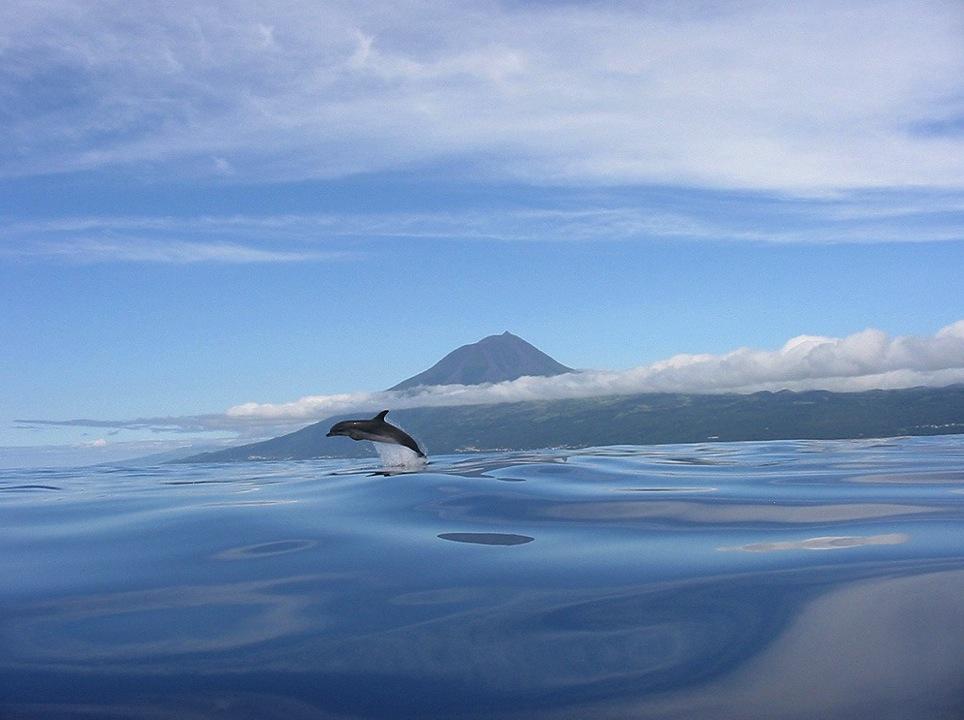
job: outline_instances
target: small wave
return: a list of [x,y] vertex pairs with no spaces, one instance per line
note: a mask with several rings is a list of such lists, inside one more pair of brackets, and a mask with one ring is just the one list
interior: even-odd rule
[[312,540],[281,540],[257,544],[228,549],[216,554],[213,558],[221,560],[240,560],[269,557],[306,550],[314,547],[317,543]]
[[60,487],[40,484],[24,484],[22,485],[16,485],[4,487],[0,487],[0,491],[34,490],[50,490],[57,491],[62,489]]
[[719,488],[713,487],[627,487],[625,488],[614,488],[614,492],[641,492],[664,493],[700,493],[717,492]]

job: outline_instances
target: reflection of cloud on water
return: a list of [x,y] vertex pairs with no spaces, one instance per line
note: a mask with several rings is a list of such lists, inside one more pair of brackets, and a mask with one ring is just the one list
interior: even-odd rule
[[[5,635],[19,642],[12,650],[29,662],[86,662],[90,659],[151,660],[157,648],[130,649],[109,657],[85,654],[90,646],[62,645],[57,654],[25,653],[23,635],[41,646],[51,621],[69,626],[88,617],[108,617],[122,624],[127,602],[146,608],[186,607],[171,596],[246,604],[262,598],[282,605],[280,630],[294,631],[280,643],[264,643],[242,655],[162,658],[163,672],[180,676],[255,668],[269,678],[285,677],[284,691],[296,710],[317,708],[316,714],[271,714],[267,705],[243,715],[240,704],[218,709],[227,717],[328,717],[324,711],[352,706],[373,709],[372,717],[407,717],[425,711],[425,697],[431,697],[440,717],[601,718],[655,717],[679,720],[703,720],[738,717],[744,720],[841,720],[853,717],[912,717],[876,712],[914,697],[936,711],[919,717],[958,717],[944,710],[961,697],[960,669],[964,664],[964,623],[957,600],[964,589],[964,571],[893,578],[894,568],[880,565],[886,579],[853,580],[852,574],[793,573],[791,582],[775,582],[773,574],[740,574],[611,590],[582,588],[540,590],[507,586],[446,587],[395,595],[395,588],[371,584],[360,611],[377,611],[378,619],[320,634],[304,631],[308,611],[302,603],[332,579],[317,577],[84,598],[46,604],[41,621],[6,623]],[[161,708],[183,701],[201,715],[215,714],[201,694],[164,699]],[[144,688],[127,686],[121,704],[144,700]],[[197,641],[181,650],[217,651],[229,646]],[[195,632],[228,635],[223,624]],[[226,698],[241,696],[228,688],[211,692]],[[262,615],[256,621],[268,625],[278,619]],[[124,638],[133,636],[137,628],[123,627]],[[240,674],[235,688],[248,681]],[[213,688],[221,678],[204,681]]]
[[[848,720],[861,717],[890,718],[961,718],[964,701],[964,617],[959,600],[964,594],[964,570],[958,570],[858,582],[819,597],[804,606],[791,625],[775,641],[730,674],[701,688],[654,699],[646,698],[601,708],[592,705],[590,715],[601,718],[652,717],[680,719],[738,717],[744,720]],[[564,717],[580,716],[570,707]]]
[[244,560],[256,558],[270,557],[309,549],[315,546],[317,542],[310,540],[282,540],[245,546],[225,550],[213,556],[214,559],[223,560]]
[[[304,576],[282,579],[218,585],[185,586],[74,597],[54,600],[36,605],[22,615],[8,615],[0,620],[0,627],[9,657],[60,662],[100,660],[148,660],[160,655],[227,651],[287,636],[295,636],[319,625],[319,618],[307,611],[324,597],[316,586],[322,576]],[[306,583],[310,588],[300,592],[294,587]],[[46,642],[56,636],[56,643]]]
[[[380,616],[386,623],[376,631],[330,638],[326,643],[306,642],[258,663],[279,672],[319,672],[338,678],[352,677],[368,699],[390,678],[399,687],[419,688],[428,682],[452,708],[451,717],[472,706],[474,694],[498,710],[482,717],[504,716],[506,707],[515,707],[523,718],[540,707],[565,705],[579,699],[607,700],[696,685],[758,651],[785,623],[797,603],[780,588],[761,593],[760,578],[730,576],[724,581],[683,581],[609,590],[577,588],[541,590],[497,586],[452,588],[387,597]],[[408,698],[393,697],[396,718],[418,713],[418,692],[413,690]]]
[[640,500],[634,501],[572,502],[551,504],[541,509],[541,514],[548,517],[575,520],[604,520],[637,519],[678,521],[713,524],[739,522],[800,523],[833,522],[937,512],[941,508],[916,505],[873,503],[810,504],[779,504],[713,503],[682,501],[658,501]]
[[793,550],[830,550],[872,545],[893,545],[905,543],[909,538],[908,534],[898,533],[867,536],[830,536],[809,538],[803,540],[757,543],[739,546],[721,547],[717,550],[724,551],[767,552]]
[[887,474],[883,473],[861,475],[855,477],[845,478],[848,482],[872,484],[899,484],[904,485],[915,484],[964,484],[964,470],[957,471],[949,470],[928,472],[907,472]]
[[389,603],[401,605],[432,605],[477,602],[491,598],[495,593],[492,588],[452,587],[454,588],[443,588],[405,593],[389,599]]

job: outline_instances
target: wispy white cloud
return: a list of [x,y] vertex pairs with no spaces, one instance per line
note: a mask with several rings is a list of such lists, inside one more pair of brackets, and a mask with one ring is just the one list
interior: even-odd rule
[[0,246],[0,257],[28,259],[51,259],[74,263],[87,264],[110,262],[135,263],[190,264],[197,263],[223,263],[232,264],[314,262],[343,259],[351,256],[346,252],[331,252],[267,249],[228,242],[193,242],[130,237],[109,239],[79,238],[57,241],[48,241]]
[[57,258],[92,262],[108,260],[151,262],[287,262],[330,260],[359,253],[359,242],[401,239],[449,241],[556,242],[687,240],[781,244],[856,244],[964,241],[964,215],[946,210],[950,205],[964,207],[964,196],[946,195],[940,204],[923,199],[844,195],[836,198],[769,202],[764,198],[743,201],[742,211],[721,215],[711,202],[684,202],[677,198],[665,208],[644,197],[636,203],[591,201],[578,197],[551,207],[548,203],[483,211],[467,208],[446,211],[172,216],[82,216],[40,220],[0,221],[0,256]]
[[774,189],[803,193],[853,187],[961,187],[964,176],[964,93],[964,8],[953,0],[780,3],[515,4],[304,2],[161,3],[151,7],[108,0],[54,0],[42,3],[7,3],[0,8],[0,129],[5,139],[0,165],[7,176],[128,165],[181,175],[226,175],[240,180],[327,177],[450,160],[496,176],[555,183],[654,183]]

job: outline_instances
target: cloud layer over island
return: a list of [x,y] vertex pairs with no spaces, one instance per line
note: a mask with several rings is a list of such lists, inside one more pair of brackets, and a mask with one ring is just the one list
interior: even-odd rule
[[69,426],[183,433],[232,432],[245,439],[280,433],[341,413],[370,413],[376,410],[550,400],[644,393],[745,393],[766,390],[825,390],[845,392],[925,386],[937,387],[964,382],[964,318],[945,327],[932,336],[892,336],[871,328],[842,338],[803,335],[790,339],[778,350],[740,348],[725,354],[680,354],[658,362],[625,370],[588,370],[549,377],[525,377],[495,384],[431,386],[402,391],[355,392],[307,396],[286,403],[240,403],[221,413],[173,417],[151,417],[128,420],[73,419],[69,420],[18,420],[25,426]]
[[246,403],[229,408],[225,415],[238,421],[311,421],[342,412],[385,407],[398,408],[543,400],[654,392],[710,393],[789,389],[794,390],[823,389],[837,391],[855,391],[928,385],[935,386],[964,382],[964,320],[959,320],[929,337],[902,336],[892,337],[879,330],[868,329],[843,338],[798,335],[776,350],[738,349],[723,355],[678,355],[659,362],[622,371],[591,370],[548,377],[526,377],[496,384],[432,386],[414,390],[308,396],[286,403]]

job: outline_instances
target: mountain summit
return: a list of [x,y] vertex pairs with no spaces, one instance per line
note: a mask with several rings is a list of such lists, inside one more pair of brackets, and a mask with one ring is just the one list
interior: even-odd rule
[[502,334],[485,337],[477,342],[460,347],[448,354],[430,368],[394,386],[389,390],[403,390],[419,386],[459,384],[472,385],[513,380],[523,376],[551,376],[575,371],[561,364],[521,338],[506,331]]

